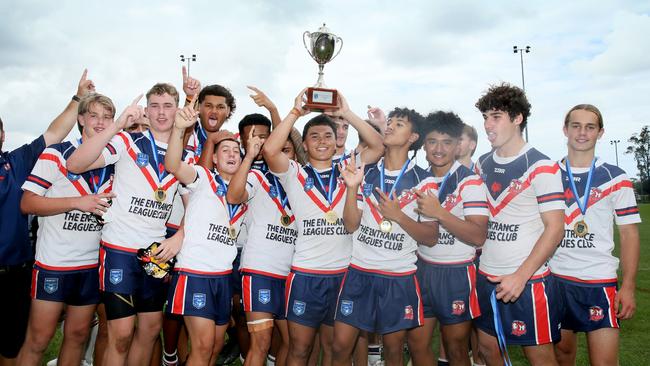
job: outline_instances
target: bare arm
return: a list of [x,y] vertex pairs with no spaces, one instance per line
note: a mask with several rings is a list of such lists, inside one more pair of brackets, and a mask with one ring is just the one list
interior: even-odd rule
[[341,117],[347,120],[358,132],[360,137],[369,147],[361,153],[362,159],[365,163],[373,163],[378,161],[383,154],[384,150],[383,140],[380,134],[376,131],[367,123],[353,112],[351,111],[347,102],[343,95],[339,93],[339,109],[332,113],[332,115]]
[[497,298],[505,302],[515,301],[519,297],[527,282],[533,275],[553,254],[564,235],[564,210],[550,210],[540,214],[544,226],[544,230],[532,249],[530,254],[514,273],[507,275],[487,278],[493,282],[500,282],[496,289],[497,293]]
[[[69,133],[76,124],[79,104],[76,100],[71,100],[62,113],[53,120],[43,135],[46,146],[61,142]],[[87,79],[87,71],[85,69],[79,82],[76,97],[81,98],[87,94],[95,91],[95,87],[92,81]]]
[[634,315],[636,308],[635,296],[636,280],[638,269],[640,253],[640,241],[639,232],[637,224],[618,225],[620,248],[620,257],[623,277],[620,289],[617,294],[615,301],[615,310],[619,319],[629,319]]
[[355,164],[355,159],[351,159],[351,162],[343,169],[339,163],[339,169],[346,185],[346,199],[343,214],[343,220],[346,230],[351,233],[357,230],[360,225],[362,215],[362,211],[358,207],[357,199],[356,195],[358,191],[359,187],[363,180],[365,166],[363,164],[358,169]]
[[176,177],[180,183],[186,185],[195,181],[197,173],[194,168],[182,160],[182,156],[185,144],[184,141],[185,130],[196,122],[196,111],[193,109],[196,102],[196,97],[191,104],[177,111],[174,124],[165,156],[165,169]]
[[258,155],[261,148],[262,142],[258,136],[254,136],[255,126],[253,126],[250,131],[248,140],[248,145],[246,149],[246,154],[239,168],[231,179],[226,196],[227,202],[231,204],[239,204],[248,200],[248,193],[246,189],[247,179],[248,174],[255,159]]
[[54,198],[41,196],[31,191],[24,191],[21,201],[20,207],[23,214],[31,214],[39,216],[51,216],[75,210],[91,213],[104,213],[110,206],[106,200],[115,196],[113,193],[102,193],[94,195],[88,195],[76,197],[68,197]]
[[67,160],[67,169],[72,172],[78,174],[90,170],[105,166],[105,162],[103,156],[101,155],[102,151],[112,138],[123,129],[128,127],[141,117],[143,113],[143,108],[137,105],[142,95],[141,94],[125,109],[116,122],[111,125],[103,131],[82,143]]
[[269,167],[270,170],[277,173],[282,173],[287,171],[289,167],[289,159],[282,151],[285,143],[293,126],[299,117],[309,113],[309,111],[302,109],[303,100],[302,99],[306,89],[303,89],[294,101],[294,106],[292,110],[276,128],[272,132],[264,144],[263,149],[264,158]]

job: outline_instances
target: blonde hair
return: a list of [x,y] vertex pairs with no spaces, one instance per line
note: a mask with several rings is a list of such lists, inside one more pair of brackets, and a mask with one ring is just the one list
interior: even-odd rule
[[[98,93],[90,93],[81,98],[78,108],[78,115],[82,115],[89,112],[91,105],[98,104],[105,109],[109,110],[112,118],[114,118],[116,110],[112,100],[108,97]],[[83,128],[77,120],[77,126],[80,133],[82,134]]]
[[148,102],[151,95],[157,95],[161,96],[165,94],[172,96],[175,100],[177,107],[179,103],[179,94],[177,90],[173,85],[166,83],[156,83],[146,94],[146,98]]
[[589,104],[579,104],[570,109],[567,113],[564,120],[564,126],[567,127],[569,122],[571,112],[578,110],[583,110],[591,112],[595,114],[597,118],[599,129],[601,129],[604,127],[603,118],[601,113],[598,108],[593,105]]

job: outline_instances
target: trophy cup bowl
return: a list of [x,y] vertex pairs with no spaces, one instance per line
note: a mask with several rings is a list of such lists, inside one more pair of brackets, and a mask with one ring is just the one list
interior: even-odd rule
[[309,87],[307,91],[307,101],[304,105],[308,108],[315,111],[322,111],[336,109],[338,104],[338,94],[336,89],[330,89],[325,86],[324,82],[323,71],[325,64],[333,60],[340,52],[342,48],[343,40],[339,37],[331,33],[324,23],[316,32],[305,31],[303,34],[303,43],[307,51],[312,58],[318,65],[319,69],[318,80],[314,87]]

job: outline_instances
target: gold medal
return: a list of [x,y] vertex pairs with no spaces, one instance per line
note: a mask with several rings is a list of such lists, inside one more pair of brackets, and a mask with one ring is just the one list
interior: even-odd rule
[[587,235],[588,233],[588,226],[584,220],[580,220],[575,223],[573,228],[573,232],[579,237],[583,237]]
[[334,224],[337,222],[338,218],[337,214],[332,209],[325,214],[325,220],[330,224]]
[[161,202],[161,203],[165,201],[167,196],[166,191],[161,187],[160,187],[154,191],[154,198],[157,202]]
[[380,231],[384,233],[388,233],[391,232],[392,228],[392,222],[386,219],[382,219],[379,226],[380,226]]
[[228,230],[229,236],[233,240],[237,238],[237,232],[234,226],[230,226]]
[[285,226],[285,227],[290,225],[291,221],[290,216],[286,215],[282,215],[281,220],[280,220],[282,225]]

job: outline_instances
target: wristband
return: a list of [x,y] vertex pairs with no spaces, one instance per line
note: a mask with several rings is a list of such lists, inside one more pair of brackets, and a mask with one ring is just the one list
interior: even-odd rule
[[301,112],[298,108],[294,107],[293,107],[289,113],[289,114],[293,114],[297,116],[295,117],[300,117],[302,113]]
[[186,96],[185,101],[185,102],[189,104],[190,103],[192,102],[192,97],[190,96]]
[[79,102],[80,102],[81,98],[76,95],[73,95],[71,99],[74,101]]

